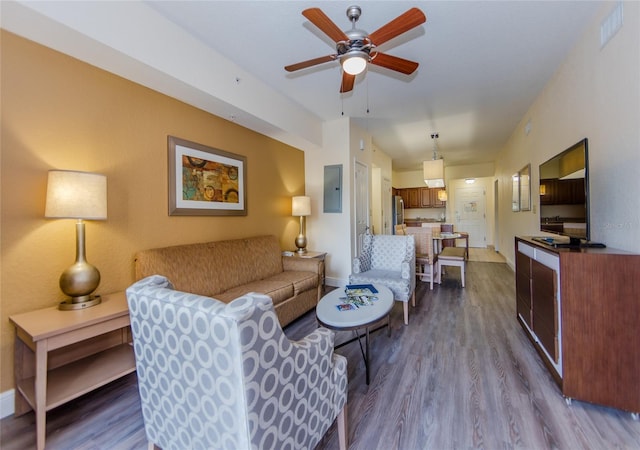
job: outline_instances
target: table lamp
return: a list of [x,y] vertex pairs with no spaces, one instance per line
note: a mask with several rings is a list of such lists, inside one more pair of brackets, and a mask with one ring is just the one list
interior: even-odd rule
[[294,196],[292,199],[292,216],[300,216],[300,224],[299,235],[296,237],[295,242],[297,249],[297,253],[301,254],[306,253],[307,240],[305,234],[305,217],[311,215],[310,197],[306,196]]
[[48,174],[48,180],[45,213],[46,218],[58,218],[77,219],[76,228],[76,261],[61,274],[59,282],[62,292],[70,297],[59,305],[60,310],[75,310],[94,306],[101,302],[100,296],[92,296],[91,293],[98,287],[100,280],[100,274],[97,268],[87,262],[85,254],[85,225],[83,220],[107,220],[107,197],[106,176],[99,174],[67,170],[50,170]]

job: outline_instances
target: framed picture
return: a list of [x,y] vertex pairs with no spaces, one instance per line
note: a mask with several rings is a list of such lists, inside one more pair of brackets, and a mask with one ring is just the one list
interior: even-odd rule
[[247,215],[246,180],[246,157],[192,142],[172,136],[168,136],[169,215],[219,215],[240,216]]

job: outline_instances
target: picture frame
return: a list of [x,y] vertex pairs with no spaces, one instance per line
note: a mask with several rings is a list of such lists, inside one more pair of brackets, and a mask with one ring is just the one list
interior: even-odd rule
[[247,216],[246,172],[247,161],[245,156],[203,145],[173,136],[168,136],[168,184],[169,216]]

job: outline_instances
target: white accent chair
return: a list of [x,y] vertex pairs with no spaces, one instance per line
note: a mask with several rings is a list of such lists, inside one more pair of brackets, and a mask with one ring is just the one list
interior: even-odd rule
[[290,341],[283,333],[270,298],[266,295],[251,293],[238,298],[227,304],[212,298],[174,290],[169,280],[162,276],[154,275],[143,279],[129,287],[127,291],[143,418],[150,450],[156,445],[164,450],[205,449],[314,449],[337,417],[340,449],[347,450],[347,364],[345,358],[334,353],[334,333],[326,328],[319,328],[300,341]]
[[352,272],[349,277],[350,284],[380,284],[386,286],[392,291],[395,300],[403,302],[404,314],[404,323],[408,326],[408,303],[410,299],[415,308],[416,261],[415,256],[415,241],[413,236],[403,235],[376,235],[366,234],[363,239],[363,246],[361,254],[353,260]]

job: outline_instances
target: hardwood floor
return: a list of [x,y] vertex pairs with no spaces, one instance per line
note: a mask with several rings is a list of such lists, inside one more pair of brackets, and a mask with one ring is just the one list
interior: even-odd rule
[[[455,271],[431,292],[426,283],[418,283],[416,308],[410,308],[409,326],[403,325],[401,303],[396,303],[392,312],[391,337],[384,330],[372,334],[371,384],[366,386],[363,360],[357,342],[336,350],[348,358],[349,384],[349,437],[351,449],[524,449],[640,449],[640,422],[634,421],[629,413],[576,401],[568,406],[516,320],[514,274],[505,264],[470,261],[467,265],[466,288],[461,289]],[[135,373],[47,413],[47,449],[145,449],[146,444],[140,411]],[[33,412],[18,418],[9,417],[1,421],[0,448],[16,450],[34,448],[35,429]],[[290,338],[298,339],[316,328],[315,318],[312,311],[284,329]],[[318,450],[339,448],[335,424],[319,445]],[[339,333],[336,343],[351,338],[349,333]]]

